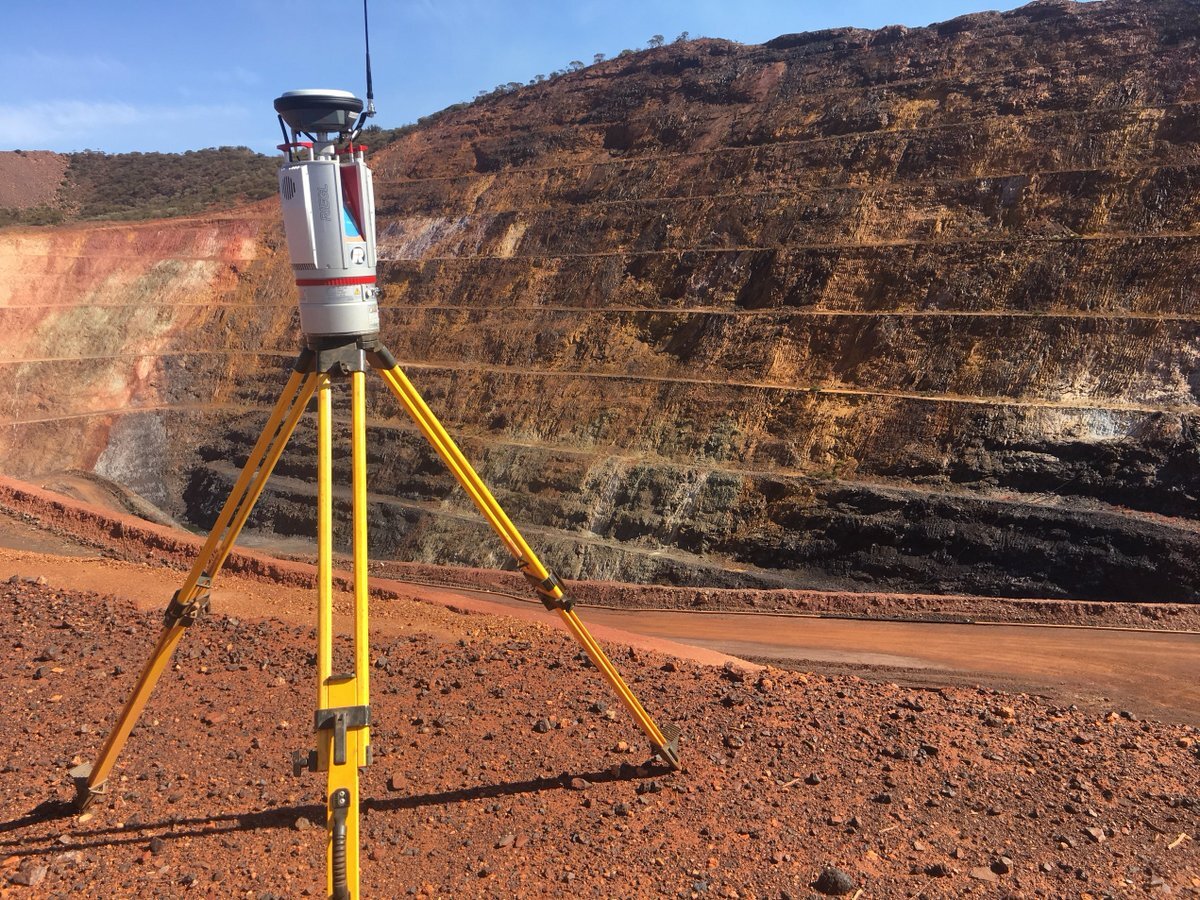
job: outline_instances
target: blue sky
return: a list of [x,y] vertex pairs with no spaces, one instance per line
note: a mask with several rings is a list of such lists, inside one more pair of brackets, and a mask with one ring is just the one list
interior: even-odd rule
[[[305,0],[44,0],[40,3],[9,2],[0,17],[7,49],[0,59],[0,150],[25,149],[131,151],[175,151],[219,145],[244,145],[271,153],[279,135],[270,101],[283,90],[328,86],[363,92],[361,5],[355,0],[334,3]],[[922,25],[985,9],[1011,9],[1019,3],[966,0],[918,0],[902,5],[874,0],[850,0],[836,4],[774,0],[580,0],[524,0],[371,0],[372,57],[379,125],[400,125],[506,82],[527,80],[579,60],[590,63],[594,55],[644,47],[651,34],[662,34],[669,41],[681,32],[756,44],[785,33],[845,25],[874,28],[889,24]]]

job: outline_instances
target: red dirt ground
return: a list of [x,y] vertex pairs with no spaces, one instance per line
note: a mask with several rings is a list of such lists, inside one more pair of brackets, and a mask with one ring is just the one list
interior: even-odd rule
[[[372,691],[376,764],[364,770],[364,896],[815,897],[822,869],[835,865],[853,881],[848,897],[1054,897],[1200,896],[1199,731],[1125,713],[1074,709],[1026,694],[962,687],[902,687],[849,676],[730,668],[624,647],[614,631],[603,639],[653,716],[683,726],[686,773],[670,774],[643,765],[644,742],[567,637],[533,622],[463,613],[401,597],[373,604]],[[142,546],[138,563],[108,559],[72,540],[16,522],[5,529],[1,554],[0,579],[0,645],[7,649],[0,690],[10,723],[0,736],[0,895],[61,897],[320,896],[324,887],[319,776],[292,779],[287,754],[311,744],[314,636],[297,612],[311,608],[304,567],[283,565],[265,582],[262,559],[244,555],[223,585],[217,613],[193,628],[117,766],[110,799],[91,816],[70,816],[64,770],[93,756],[158,631],[159,613],[140,610],[113,594],[157,594],[161,606],[178,574],[163,565],[188,547],[149,525],[161,546],[130,540],[134,527],[110,527],[107,539],[127,557]],[[75,584],[80,572],[102,573],[91,592]]]

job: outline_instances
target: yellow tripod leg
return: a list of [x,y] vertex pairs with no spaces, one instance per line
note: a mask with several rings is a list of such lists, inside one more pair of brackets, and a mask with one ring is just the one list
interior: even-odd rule
[[[369,683],[370,677],[368,611],[369,589],[367,517],[368,513],[367,492],[365,384],[365,372],[353,372],[351,378],[352,408],[352,475],[353,497],[353,563],[355,596],[354,619],[354,647],[356,694],[355,705],[370,707]],[[369,745],[369,727],[364,726],[361,733],[364,748]]]
[[69,773],[75,783],[79,808],[84,809],[105,792],[107,779],[122,749],[187,628],[206,610],[212,581],[224,562],[302,414],[314,387],[301,369],[308,357],[302,354],[246,462],[209,535],[182,586],[173,597],[164,617],[164,628],[127,701],[103,744],[94,764],[73,767]]
[[359,798],[358,767],[368,764],[369,724],[367,621],[367,593],[365,405],[364,372],[352,372],[352,463],[355,593],[354,632],[355,636],[354,673],[333,673],[332,498],[332,416],[330,377],[318,374],[318,590],[317,709],[313,725],[318,734],[316,768],[327,773],[327,896],[339,900],[359,897]]
[[681,767],[678,752],[679,730],[673,725],[661,730],[641,704],[608,657],[573,610],[573,602],[566,594],[561,581],[544,566],[412,384],[388,351],[379,349],[369,357],[406,411],[467,493],[516,560],[521,571],[531,583],[547,608],[557,611],[571,634],[581,645],[596,668],[610,685],[624,706],[650,740],[653,748],[668,764],[677,769]]

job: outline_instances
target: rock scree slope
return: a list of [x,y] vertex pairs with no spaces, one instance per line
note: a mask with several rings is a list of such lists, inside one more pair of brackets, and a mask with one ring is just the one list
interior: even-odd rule
[[68,157],[53,152],[16,150],[9,152],[0,152],[0,209],[21,210],[39,206],[48,206],[54,204],[69,163]]
[[[1086,4],[1042,2],[917,29],[837,30],[784,36],[757,47],[704,38],[641,52],[443,113],[376,154],[385,338],[511,513],[561,575],[686,585],[893,590],[1093,599],[1193,601],[1200,579],[1197,549],[1200,213],[1200,16],[1191,0],[1113,0]],[[161,222],[0,230],[0,364],[9,377],[0,447],[5,472],[23,478],[76,469],[109,478],[196,527],[210,524],[282,383],[298,339],[294,295],[273,202],[225,213]],[[370,393],[373,553],[425,562],[497,566],[505,556],[379,384]],[[260,534],[311,536],[313,427],[303,424],[250,524]]]

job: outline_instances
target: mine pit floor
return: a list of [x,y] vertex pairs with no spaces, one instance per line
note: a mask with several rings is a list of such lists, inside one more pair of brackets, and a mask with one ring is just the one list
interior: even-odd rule
[[[683,726],[686,772],[673,775],[647,764],[644,743],[565,635],[542,624],[540,609],[465,590],[437,589],[383,579],[372,609],[376,764],[364,770],[364,896],[667,896],[810,897],[823,869],[835,865],[866,897],[1081,896],[1200,895],[1200,801],[1195,792],[1200,730],[1096,697],[1077,704],[1044,685],[1027,691],[998,673],[966,687],[948,661],[929,663],[922,630],[901,641],[896,624],[789,617],[794,639],[773,622],[771,642],[733,630],[763,617],[582,610],[654,716]],[[302,566],[282,562],[274,578],[239,570],[220,579],[212,615],[190,632],[118,765],[111,798],[87,817],[70,815],[65,769],[93,756],[153,642],[161,608],[180,579],[175,552],[155,552],[115,536],[109,549],[4,516],[0,534],[0,643],[7,651],[0,692],[10,725],[0,732],[0,889],[5,896],[321,896],[323,878],[321,785],[315,777],[291,778],[287,753],[311,743],[313,603]],[[1021,658],[1033,637],[1131,642],[1144,633],[1032,628],[1002,652],[996,627],[940,625],[983,636],[976,646],[952,630],[965,656],[991,642],[995,654]],[[657,632],[760,656],[764,644],[808,646],[795,671],[741,665],[718,651],[670,642]],[[879,657],[821,659],[814,648],[826,627],[865,636],[854,651]],[[1163,652],[1150,649],[1140,659],[1155,696],[1169,693],[1157,679]],[[1147,637],[1193,648],[1196,636],[1158,633]],[[618,631],[642,615],[644,635]]]

